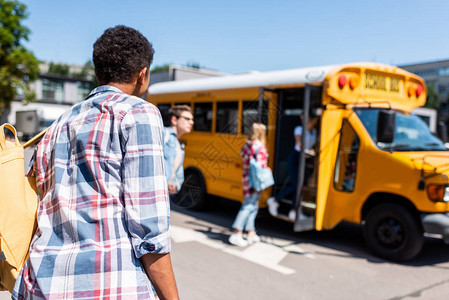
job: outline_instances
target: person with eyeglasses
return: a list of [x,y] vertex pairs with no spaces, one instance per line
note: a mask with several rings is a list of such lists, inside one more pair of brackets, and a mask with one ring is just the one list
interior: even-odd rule
[[183,162],[184,160],[184,144],[178,139],[183,135],[191,132],[194,122],[192,109],[187,105],[175,105],[169,109],[168,113],[169,115],[170,126],[165,127],[164,148],[165,171],[168,185],[169,194],[172,195],[177,193],[181,188],[184,178]]

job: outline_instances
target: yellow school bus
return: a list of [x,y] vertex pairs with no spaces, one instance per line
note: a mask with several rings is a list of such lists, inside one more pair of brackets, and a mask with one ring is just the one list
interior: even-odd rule
[[[426,100],[426,86],[421,78],[398,67],[373,63],[355,63],[349,64],[267,72],[260,72],[186,81],[161,83],[150,86],[147,100],[158,106],[163,114],[171,105],[188,104],[193,108],[195,120],[194,131],[182,137],[186,153],[184,164],[186,181],[181,191],[180,206],[203,207],[213,201],[213,195],[243,202],[241,179],[242,164],[239,152],[246,139],[252,122],[261,122],[267,125],[267,144],[270,164],[277,184],[262,193],[260,206],[264,208],[268,197],[278,194],[289,182],[287,156],[294,146],[293,131],[295,127],[317,117],[315,156],[308,156],[302,148],[299,158],[298,192],[290,197],[296,197],[298,214],[293,226],[296,231],[331,229],[343,221],[361,224],[365,241],[370,249],[379,256],[398,261],[408,260],[419,254],[424,242],[424,234],[440,235],[445,242],[449,242],[449,153],[439,139],[433,135],[421,119],[411,113],[413,109],[424,105]],[[292,198],[282,200],[279,217],[288,220],[285,216]],[[303,146],[307,137],[303,134]]]

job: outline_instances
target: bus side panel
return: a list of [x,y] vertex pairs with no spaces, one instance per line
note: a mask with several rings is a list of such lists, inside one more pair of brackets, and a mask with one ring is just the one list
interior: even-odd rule
[[343,215],[334,210],[332,205],[333,201],[330,199],[328,200],[332,182],[334,169],[338,148],[340,135],[339,131],[341,127],[344,110],[333,110],[332,108],[326,110],[323,112],[321,128],[320,154],[317,197],[316,218],[315,229],[319,230],[331,228],[341,221]]
[[245,142],[247,136],[241,135],[215,134],[203,133],[193,132],[185,136],[186,151],[184,164],[184,168],[192,166],[200,170],[205,179],[207,193],[226,198],[239,201],[243,201],[242,186],[241,182],[242,164],[239,151]]

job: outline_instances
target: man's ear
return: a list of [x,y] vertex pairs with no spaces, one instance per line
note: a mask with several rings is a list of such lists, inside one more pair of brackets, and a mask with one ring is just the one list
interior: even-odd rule
[[173,115],[171,118],[170,123],[171,121],[171,126],[177,126],[178,119],[177,117]]
[[145,67],[139,72],[137,80],[139,84],[143,84],[145,80],[148,75],[149,69],[146,67]]

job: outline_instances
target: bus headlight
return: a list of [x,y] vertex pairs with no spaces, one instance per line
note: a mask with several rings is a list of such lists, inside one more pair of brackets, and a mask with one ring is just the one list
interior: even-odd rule
[[445,185],[429,184],[427,187],[427,194],[430,200],[434,201],[435,202],[449,202],[449,186]]

